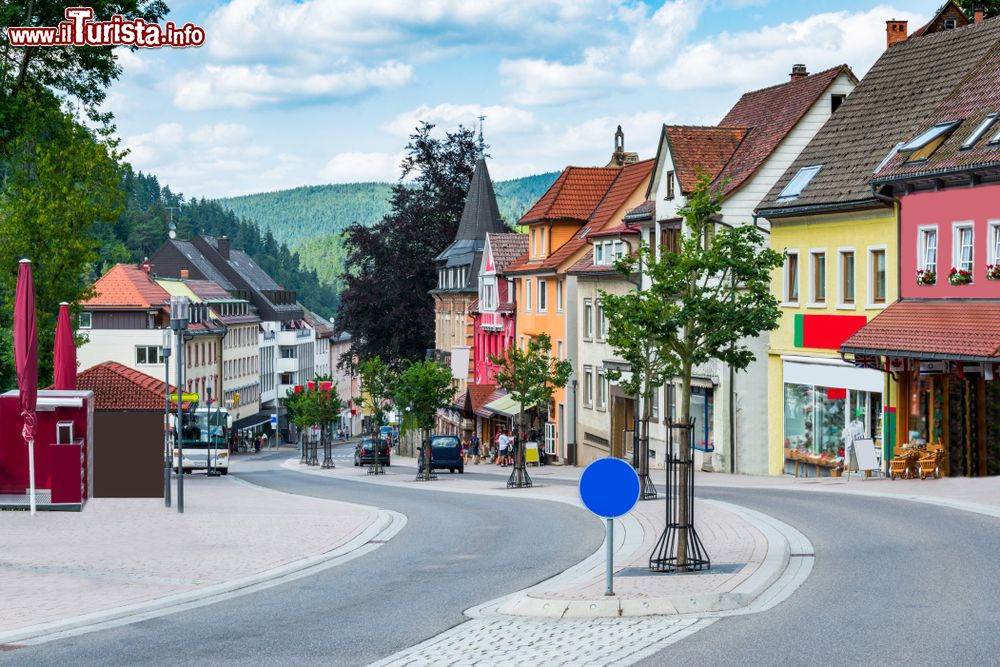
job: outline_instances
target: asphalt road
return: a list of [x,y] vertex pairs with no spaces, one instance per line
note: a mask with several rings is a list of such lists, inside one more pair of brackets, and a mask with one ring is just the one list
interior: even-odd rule
[[464,621],[463,610],[546,579],[594,553],[604,537],[600,521],[580,509],[557,503],[404,489],[323,478],[274,468],[274,463],[290,454],[262,454],[242,459],[231,474],[274,489],[377,506],[405,513],[409,521],[397,536],[372,553],[304,579],[228,601],[119,628],[0,653],[0,664],[68,666],[161,664],[178,665],[361,665],[408,647]]
[[1000,665],[1000,520],[959,511],[898,500],[791,491],[727,490],[704,488],[697,493],[759,510],[798,528],[814,543],[816,561],[811,576],[788,600],[766,612],[723,619],[640,663],[649,667],[667,665],[701,666],[878,665]]

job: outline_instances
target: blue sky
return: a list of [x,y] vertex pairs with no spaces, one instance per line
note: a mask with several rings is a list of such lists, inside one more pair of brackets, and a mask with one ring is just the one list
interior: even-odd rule
[[897,1],[874,5],[858,0],[668,0],[661,2],[605,0],[304,0],[234,0],[214,3],[168,0],[174,23],[194,22],[207,30],[206,46],[184,50],[120,51],[124,74],[109,94],[106,108],[114,113],[132,164],[188,196],[224,196],[321,183],[395,179],[407,133],[423,118],[443,128],[472,123],[483,113],[493,178],[501,179],[558,169],[568,164],[603,164],[610,154],[615,126],[622,123],[628,148],[650,158],[662,123],[715,124],[743,92],[785,81],[793,63],[805,63],[811,73],[845,62],[861,77],[885,47],[885,19],[908,19],[912,31],[936,9],[941,0]]

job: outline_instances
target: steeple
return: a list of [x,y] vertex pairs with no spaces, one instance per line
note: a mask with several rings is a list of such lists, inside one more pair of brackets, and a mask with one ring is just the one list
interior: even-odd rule
[[487,233],[507,231],[500,216],[495,194],[490,176],[484,159],[480,157],[476,163],[455,240],[473,240],[484,241]]

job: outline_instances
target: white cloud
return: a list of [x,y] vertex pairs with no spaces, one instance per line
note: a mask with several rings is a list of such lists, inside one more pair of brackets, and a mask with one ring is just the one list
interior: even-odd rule
[[670,2],[666,2],[648,18],[644,11],[635,15],[631,19],[634,35],[628,50],[629,61],[637,66],[648,67],[661,63],[678,50],[688,36],[695,28],[703,8],[703,3],[698,0],[677,0]]
[[410,65],[390,61],[373,68],[367,68],[357,64],[348,65],[339,71],[324,73],[312,73],[271,68],[267,65],[207,65],[198,72],[184,72],[176,76],[175,83],[174,104],[181,109],[196,110],[219,108],[249,108],[257,105],[349,97],[374,89],[397,87],[408,82],[412,76],[412,69]]
[[508,97],[514,103],[529,105],[553,105],[599,97],[625,89],[635,88],[643,84],[643,79],[638,73],[621,70],[620,55],[616,48],[586,48],[582,62],[567,65],[559,62],[542,59],[527,59],[503,60],[499,67],[503,85],[510,90]]
[[794,63],[805,63],[811,72],[815,72],[843,63],[851,65],[860,77],[885,49],[885,17],[909,19],[912,25],[920,25],[922,18],[909,11],[886,6],[879,6],[863,12],[825,12],[802,20],[764,27],[758,30],[735,33],[723,33],[689,46],[656,79],[664,89],[677,91],[701,89],[738,87],[743,91],[785,81]]
[[344,152],[336,155],[327,162],[320,172],[320,177],[329,182],[341,183],[374,181],[396,181],[400,174],[400,165],[404,157],[402,153],[394,155],[378,152]]
[[491,136],[501,134],[521,132],[531,128],[535,123],[534,115],[529,111],[510,106],[498,105],[483,106],[474,104],[459,105],[444,103],[433,106],[422,105],[414,109],[401,113],[384,125],[382,129],[396,136],[403,137],[409,136],[421,121],[452,127],[462,124],[467,127],[478,127],[478,116],[485,116],[486,133]]

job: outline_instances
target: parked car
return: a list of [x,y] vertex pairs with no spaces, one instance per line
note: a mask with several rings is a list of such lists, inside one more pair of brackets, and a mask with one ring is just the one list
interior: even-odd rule
[[[431,470],[442,469],[447,469],[452,473],[457,471],[464,474],[464,462],[461,455],[461,443],[458,437],[453,435],[432,435],[431,440]],[[418,458],[418,469],[423,469],[424,465],[423,453],[423,447],[420,447]]]
[[[376,445],[375,440],[371,437],[365,437],[355,446],[354,461],[354,466],[371,465],[374,461],[374,453],[376,450]],[[384,441],[380,441],[377,448],[378,452],[379,462],[386,466],[390,466],[390,445]]]

